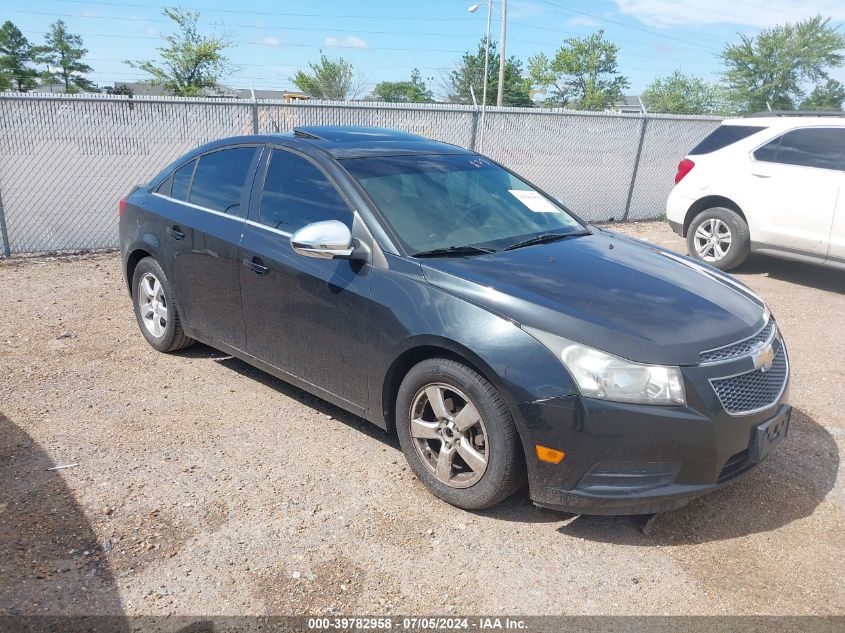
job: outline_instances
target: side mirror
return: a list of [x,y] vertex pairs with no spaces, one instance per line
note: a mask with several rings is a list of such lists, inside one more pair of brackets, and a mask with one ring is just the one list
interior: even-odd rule
[[350,259],[354,249],[352,242],[352,236],[349,228],[341,222],[336,220],[329,220],[312,223],[302,227],[291,236],[290,241],[294,251],[303,256],[326,259]]

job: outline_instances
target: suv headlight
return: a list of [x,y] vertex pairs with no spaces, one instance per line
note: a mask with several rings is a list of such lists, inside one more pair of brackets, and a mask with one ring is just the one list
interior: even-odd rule
[[639,364],[537,329],[524,327],[526,331],[541,342],[560,359],[573,377],[583,396],[613,401],[660,405],[682,405],[686,403],[683,378],[679,367]]

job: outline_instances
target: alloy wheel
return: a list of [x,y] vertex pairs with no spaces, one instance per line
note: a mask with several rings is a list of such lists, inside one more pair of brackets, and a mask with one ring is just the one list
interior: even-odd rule
[[168,311],[166,299],[161,282],[152,273],[144,273],[139,282],[139,308],[143,324],[149,333],[157,338],[162,337],[167,327],[168,317]]
[[726,256],[730,248],[732,240],[732,235],[730,229],[725,222],[717,218],[711,218],[704,221],[696,230],[694,236],[694,245],[696,252],[701,259],[708,262],[715,262],[720,260]]
[[412,401],[410,412],[410,434],[417,452],[423,463],[439,481],[453,488],[467,488],[478,482],[486,471],[489,457],[489,443],[486,429],[477,408],[467,396],[453,386],[441,383],[432,383],[420,389]]

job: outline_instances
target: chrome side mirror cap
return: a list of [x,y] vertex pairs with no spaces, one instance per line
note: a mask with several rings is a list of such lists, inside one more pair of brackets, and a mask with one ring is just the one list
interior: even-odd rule
[[290,238],[291,246],[296,253],[308,257],[327,259],[347,259],[351,258],[354,248],[350,229],[342,222],[335,220],[330,220],[312,223],[304,226],[294,233]]

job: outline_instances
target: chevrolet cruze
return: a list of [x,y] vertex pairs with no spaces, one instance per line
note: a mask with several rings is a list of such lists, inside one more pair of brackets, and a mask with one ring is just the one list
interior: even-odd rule
[[188,153],[120,201],[121,257],[140,332],[155,349],[169,353],[201,340],[393,432],[417,478],[439,498],[465,509],[482,509],[503,500],[526,482],[535,504],[585,514],[642,514],[672,509],[748,473],[786,436],[791,412],[785,400],[789,376],[788,353],[772,315],[758,296],[726,274],[681,255],[586,224],[555,199],[487,157],[461,148],[388,129],[304,126],[289,134],[246,136],[215,141]]

